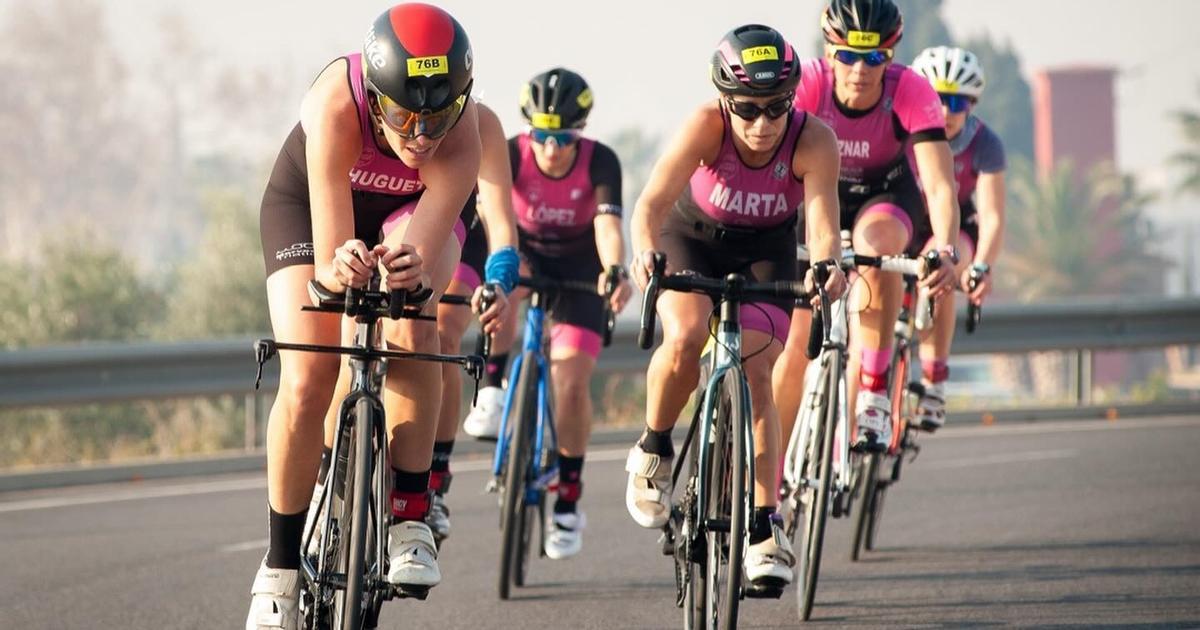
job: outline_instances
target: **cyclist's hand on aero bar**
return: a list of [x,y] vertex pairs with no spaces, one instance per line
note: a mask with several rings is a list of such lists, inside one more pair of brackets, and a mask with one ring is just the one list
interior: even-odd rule
[[638,254],[632,262],[631,271],[635,282],[640,290],[644,292],[647,286],[654,267],[654,256],[657,252],[652,248],[647,248]]
[[386,286],[388,290],[396,290],[400,289],[413,290],[419,287],[428,287],[431,283],[423,269],[423,261],[421,257],[416,251],[415,247],[409,244],[402,244],[393,249],[384,247],[385,251],[380,258],[380,263],[387,272],[386,279]]
[[341,246],[335,249],[332,270],[334,284],[327,282],[328,278],[318,280],[326,280],[321,283],[340,294],[348,287],[364,287],[370,279],[381,255],[387,252],[386,246],[378,245],[373,248],[368,248],[362,240],[352,239],[347,241]]
[[478,314],[480,323],[485,333],[494,334],[499,331],[508,311],[509,303],[508,299],[504,292],[499,286],[493,285],[493,299],[487,310],[482,310],[482,298],[487,285],[482,285],[476,288],[471,300],[472,311]]
[[968,266],[963,272],[960,277],[961,287],[964,292],[968,292],[970,301],[977,305],[981,305],[992,290],[992,283],[990,271],[977,277],[974,291],[970,291],[970,284],[972,273],[972,269]]

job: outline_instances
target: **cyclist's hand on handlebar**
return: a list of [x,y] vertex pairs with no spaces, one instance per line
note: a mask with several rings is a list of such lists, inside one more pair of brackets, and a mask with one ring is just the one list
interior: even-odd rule
[[919,286],[929,289],[931,297],[938,298],[947,295],[954,290],[957,279],[954,263],[947,254],[943,253],[940,257],[941,262],[938,268],[926,274],[919,282]]
[[[843,271],[839,265],[830,266],[830,274],[824,286],[827,295],[830,302],[834,302],[846,294],[848,282]],[[804,280],[806,289],[813,294],[809,302],[815,307],[820,305],[820,298],[815,289],[814,271],[810,268],[807,272]]]
[[387,248],[381,245],[377,245],[373,248],[368,248],[362,240],[352,239],[335,249],[332,267],[333,273],[333,279],[339,286],[329,288],[340,293],[345,291],[346,287],[364,287],[370,279],[381,255],[387,252]]
[[494,334],[499,331],[509,308],[509,300],[502,290],[496,288],[492,302],[486,310],[482,310],[482,301],[485,285],[477,287],[471,299],[471,307],[473,312],[479,315],[479,321],[485,333]]
[[385,247],[385,251],[379,261],[386,272],[386,285],[389,290],[405,289],[412,290],[422,286],[430,286],[430,281],[423,272],[423,261],[421,257],[416,251],[415,247],[409,244],[402,244],[390,250]]
[[[617,275],[615,289],[610,299],[610,307],[614,313],[619,313],[623,311],[632,296],[632,289],[627,277],[624,273]],[[606,290],[609,278],[609,272],[604,271],[599,274],[597,285],[597,292],[602,296],[606,295]]]
[[991,273],[984,273],[975,280],[976,285],[973,291],[970,288],[970,283],[972,276],[972,271],[969,266],[961,275],[960,280],[963,291],[968,293],[969,300],[977,305],[982,305],[987,296],[991,293],[992,287]]
[[657,252],[665,258],[665,254],[656,251],[652,248],[647,248],[638,254],[632,262],[631,269],[631,273],[639,289],[644,292],[647,286],[654,267],[654,256]]

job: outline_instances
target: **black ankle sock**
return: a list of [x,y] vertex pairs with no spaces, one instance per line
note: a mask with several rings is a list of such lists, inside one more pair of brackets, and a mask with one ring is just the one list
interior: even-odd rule
[[393,490],[397,492],[406,493],[418,493],[425,492],[429,489],[430,471],[428,470],[418,473],[407,472],[393,467]]
[[408,472],[392,467],[393,485],[391,496],[392,522],[397,523],[408,521],[420,521],[424,519],[428,511],[430,482],[431,473],[429,469],[419,473]]
[[482,385],[485,387],[502,387],[506,374],[508,358],[508,353],[494,354],[489,357],[486,367]]
[[674,449],[671,437],[672,429],[668,429],[664,431],[654,431],[647,426],[639,443],[645,452],[658,455],[665,457],[672,457],[674,454]]
[[266,561],[266,565],[270,568],[295,570],[300,568],[300,551],[303,529],[307,514],[307,508],[296,514],[287,515],[278,513],[269,507],[269,543]]
[[440,442],[435,442],[433,452],[431,472],[449,472],[450,461],[454,446],[454,440]]
[[562,455],[559,460],[559,492],[554,505],[554,513],[558,514],[575,512],[582,491],[581,474],[584,462],[584,457],[573,457]]
[[332,447],[323,447],[320,463],[319,473],[317,479],[317,484],[322,484],[324,483],[331,464],[332,456]]
[[759,507],[754,509],[753,516],[753,522],[749,541],[751,545],[760,543],[766,540],[772,536],[771,517],[776,511],[776,507]]

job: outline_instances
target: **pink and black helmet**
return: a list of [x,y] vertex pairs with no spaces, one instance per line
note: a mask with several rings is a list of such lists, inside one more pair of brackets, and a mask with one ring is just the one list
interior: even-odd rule
[[712,58],[711,79],[718,90],[724,94],[758,97],[793,92],[800,81],[800,63],[795,51],[778,31],[764,25],[748,24],[737,28],[727,33],[720,41]]

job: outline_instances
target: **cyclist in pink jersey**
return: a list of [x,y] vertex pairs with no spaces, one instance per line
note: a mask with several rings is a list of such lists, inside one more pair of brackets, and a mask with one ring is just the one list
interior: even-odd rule
[[[961,211],[959,239],[963,254],[957,269],[961,287],[968,291],[972,275],[977,278],[975,287],[967,298],[980,305],[991,290],[991,269],[999,255],[1003,236],[1006,158],[1002,141],[971,111],[985,88],[984,72],[976,55],[963,49],[943,46],[925,49],[916,58],[912,68],[928,80],[940,97],[946,119],[947,136],[953,153],[958,202]],[[945,382],[950,374],[947,363],[955,328],[954,293],[937,302],[932,333],[921,342],[920,351],[925,392],[918,405],[918,417],[921,429],[933,431],[945,424]],[[920,225],[910,251],[919,254],[932,246],[928,221]]]
[[[721,96],[692,114],[661,156],[634,211],[632,235],[636,250],[634,277],[645,288],[656,252],[665,256],[668,273],[689,271],[714,278],[737,271],[755,281],[795,280],[799,273],[796,257],[798,211],[805,208],[808,243],[818,261],[839,257],[836,186],[838,163],[836,137],[823,122],[793,108],[794,91],[801,78],[799,61],[794,50],[776,30],[760,25],[745,25],[725,34],[712,58],[711,77]],[[665,292],[657,300],[664,336],[647,369],[647,428],[628,456],[627,508],[639,526],[660,528],[670,515],[672,445],[670,433],[698,380],[700,355],[708,336],[712,301],[705,295]],[[756,587],[781,587],[791,581],[794,557],[776,514],[780,434],[771,388],[771,370],[787,338],[791,300],[742,305],[744,368],[750,388],[755,448],[755,506],[750,543],[744,566],[746,579]],[[835,271],[826,287],[835,299],[845,290],[845,278]]]
[[[826,57],[803,62],[803,78],[797,92],[796,106],[828,123],[837,134],[841,160],[839,191],[842,226],[852,227],[854,250],[867,255],[902,254],[914,236],[914,227],[924,216],[928,199],[934,244],[948,264],[920,282],[938,298],[954,287],[953,263],[957,261],[958,211],[952,175],[952,163],[940,102],[928,83],[906,67],[892,63],[893,48],[904,32],[901,15],[892,0],[833,0],[822,15]],[[875,269],[864,269],[862,304],[852,304],[858,314],[854,337],[861,356],[852,358],[861,376],[850,383],[852,392],[858,384],[856,449],[883,451],[892,439],[887,384],[893,329],[901,307],[902,279]],[[777,368],[775,382],[786,430],[790,430],[800,403],[801,388],[794,386],[807,364],[799,334],[794,336]],[[911,144],[924,186],[924,198],[906,158],[905,147]],[[800,323],[793,317],[794,332]]]
[[[523,272],[537,277],[598,283],[596,295],[568,291],[556,295],[547,310],[550,320],[550,357],[559,453],[559,476],[556,499],[546,527],[545,554],[553,560],[574,556],[581,550],[585,516],[578,506],[582,493],[582,472],[593,415],[589,384],[601,347],[606,321],[602,292],[609,276],[618,282],[610,305],[616,313],[624,308],[632,292],[623,263],[625,248],[622,232],[621,169],[616,153],[606,145],[581,135],[594,103],[593,93],[581,75],[560,67],[536,75],[523,89],[519,105],[529,129],[507,141],[512,175],[512,205],[517,221]],[[494,438],[498,432],[504,397],[502,379],[518,321],[509,317],[495,340],[479,402],[464,422],[464,431],[479,438]]]
[[[451,278],[474,206],[472,193],[481,160],[476,108],[468,98],[472,82],[471,47],[462,26],[447,13],[429,5],[411,3],[394,6],[376,19],[360,54],[346,55],[329,64],[314,81],[301,105],[300,121],[283,146],[264,194],[261,221],[269,306],[275,338],[297,343],[336,345],[349,333],[339,316],[300,311],[310,301],[306,285],[314,279],[333,292],[364,285],[377,268],[389,289],[406,289],[434,301]],[[280,386],[268,426],[269,549],[254,580],[247,629],[298,627],[300,541],[308,505],[320,465],[323,423],[331,406],[349,391],[348,375],[335,355],[281,352]],[[391,362],[384,394],[393,471],[393,524],[389,527],[389,582],[428,588],[441,581],[433,538],[424,518],[428,505],[429,474],[442,372],[406,362]],[[419,352],[438,351],[432,323],[412,320],[386,321],[383,332],[390,345]],[[379,237],[384,222],[398,207],[416,201],[410,216],[399,218],[389,237]],[[493,328],[507,305],[503,297],[480,319]]]

